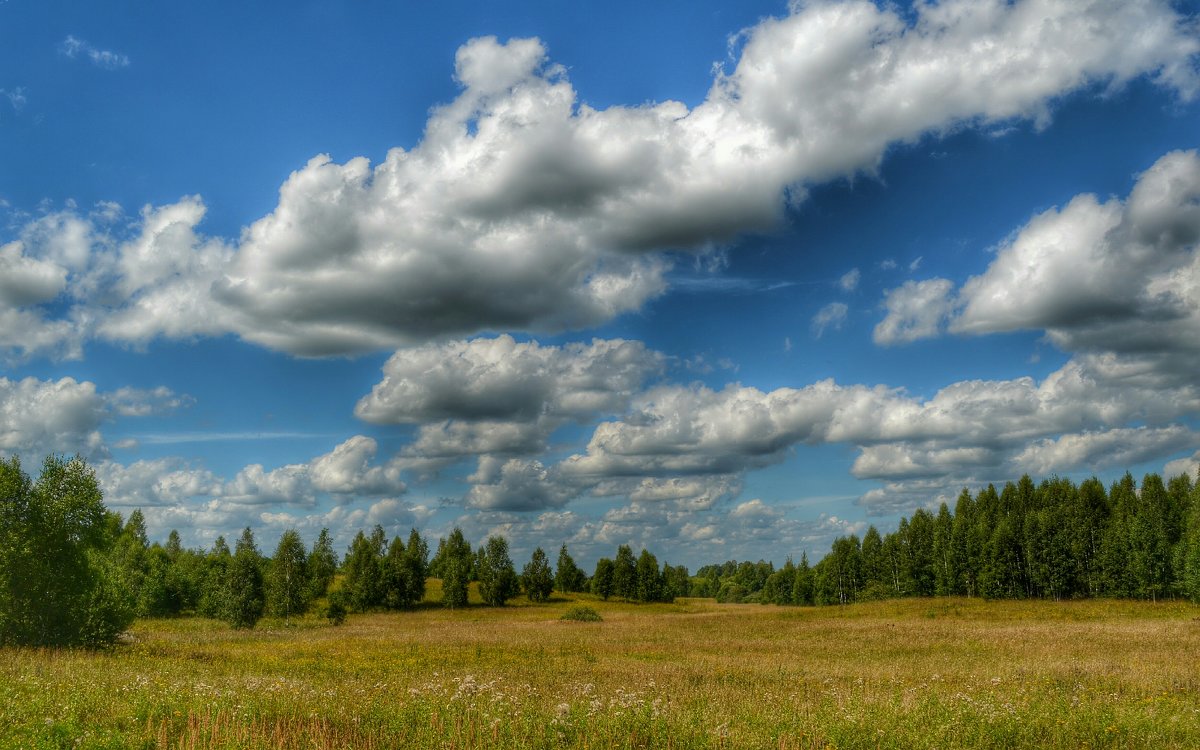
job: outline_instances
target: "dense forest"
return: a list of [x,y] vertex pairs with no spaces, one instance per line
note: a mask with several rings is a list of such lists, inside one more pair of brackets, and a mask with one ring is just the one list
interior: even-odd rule
[[922,509],[901,520],[896,531],[883,536],[872,525],[860,539],[854,535],[838,538],[824,557],[811,567],[803,554],[798,565],[790,560],[778,570],[770,563],[729,562],[700,568],[691,595],[714,596],[723,601],[752,601],[783,604],[834,604],[903,596],[971,596],[989,598],[1063,598],[1104,597],[1155,599],[1181,597],[1200,601],[1200,487],[1184,474],[1164,483],[1158,474],[1147,474],[1139,487],[1128,473],[1108,489],[1094,477],[1076,485],[1068,479],[1052,478],[1037,485],[1027,475],[997,491],[991,484],[974,495],[963,489],[952,510],[943,502],[936,513]]
[[428,578],[440,579],[442,606],[466,607],[472,581],[485,605],[498,606],[523,593],[532,603],[544,601],[556,590],[640,602],[669,601],[682,596],[715,597],[718,601],[806,605],[841,604],[892,597],[957,595],[988,598],[1185,597],[1200,601],[1200,487],[1183,475],[1164,483],[1157,474],[1147,474],[1139,488],[1128,473],[1108,489],[1096,478],[1079,484],[1055,477],[1037,485],[1027,476],[998,490],[990,485],[974,495],[964,489],[952,510],[943,503],[935,514],[921,508],[884,536],[872,526],[862,536],[839,537],[821,560],[810,566],[806,553],[778,568],[766,561],[704,565],[692,576],[686,567],[660,563],[652,552],[620,545],[612,558],[601,558],[589,577],[562,544],[553,568],[545,551],[538,547],[518,575],[505,537],[492,536],[474,550],[458,527],[438,543],[434,555],[417,529],[389,540],[382,526],[357,534],[341,559],[324,528],[308,549],[297,530],[284,531],[272,556],[263,555],[250,528],[243,529],[232,550],[222,536],[207,550],[184,548],[175,530],[164,543],[149,542],[143,514],[137,509],[126,519],[105,509],[95,475],[83,460],[50,456],[36,482],[24,473],[17,458],[0,460],[0,644],[101,645],[113,642],[137,616],[161,617],[190,613],[224,620],[236,627],[253,627],[263,615],[288,620],[316,607],[336,625],[350,612],[411,609],[424,602]]

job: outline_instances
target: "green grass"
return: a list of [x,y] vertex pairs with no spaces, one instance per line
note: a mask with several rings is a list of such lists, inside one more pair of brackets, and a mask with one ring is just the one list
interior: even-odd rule
[[[704,599],[659,606],[558,597],[547,604],[447,611],[432,605],[411,613],[354,615],[337,628],[314,616],[291,624],[266,621],[253,631],[234,631],[217,622],[193,618],[138,621],[126,642],[107,652],[0,650],[0,747],[123,748],[634,748],[1200,747],[1200,607],[1178,603],[1096,602],[984,602],[964,599],[910,600],[817,609],[715,604]],[[597,609],[604,621],[584,626],[558,618],[580,603]]]

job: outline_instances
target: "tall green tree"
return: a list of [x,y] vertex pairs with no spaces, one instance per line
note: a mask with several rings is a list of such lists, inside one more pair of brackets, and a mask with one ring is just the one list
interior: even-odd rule
[[224,619],[228,589],[228,570],[232,560],[232,554],[223,536],[217,536],[212,548],[205,557],[203,577],[197,609],[198,613],[203,616],[215,619]]
[[359,531],[353,540],[344,562],[345,577],[342,583],[342,588],[346,593],[349,608],[357,613],[385,605],[386,591],[384,576],[384,560],[386,540],[382,527],[376,526],[370,537]]
[[825,597],[830,603],[849,604],[858,600],[862,579],[862,565],[861,544],[855,534],[848,537],[840,537],[834,541],[831,551],[818,565],[826,587]]
[[1200,603],[1200,480],[1192,488],[1189,509],[1186,514],[1186,524],[1179,555],[1183,592],[1194,602]]
[[308,572],[308,557],[302,540],[297,530],[291,529],[283,533],[272,558],[267,586],[268,609],[272,615],[284,618],[286,623],[294,615],[298,616],[307,612],[311,599],[311,585]]
[[603,600],[607,600],[614,592],[614,564],[612,560],[608,558],[600,558],[597,562],[591,581],[591,590],[594,595],[600,596]]
[[519,591],[519,583],[515,569],[509,554],[507,540],[502,536],[496,535],[488,538],[484,546],[480,548],[477,559],[477,568],[480,594],[485,603],[491,606],[503,606],[507,600],[517,595]]
[[1072,525],[1073,536],[1072,551],[1079,565],[1079,573],[1087,594],[1091,596],[1102,595],[1104,582],[1102,553],[1105,531],[1111,513],[1108,495],[1100,479],[1093,477],[1080,484],[1076,497],[1075,519]]
[[955,593],[975,597],[978,593],[978,552],[972,527],[975,519],[976,503],[970,492],[964,487],[956,501],[952,529],[952,554],[955,567],[959,572],[959,578],[955,587]]
[[555,576],[555,587],[562,593],[576,592],[583,591],[587,581],[586,573],[578,567],[568,551],[567,545],[563,544],[560,549],[556,563]]
[[385,566],[385,584],[387,605],[392,608],[405,609],[413,607],[424,598],[428,569],[428,546],[416,529],[411,529],[407,545],[399,537],[395,538],[390,545]]
[[905,576],[912,584],[912,594],[919,596],[934,596],[936,582],[934,552],[934,533],[935,521],[933,515],[923,509],[919,509],[913,513],[909,521],[904,547],[904,562],[906,570]]
[[[678,598],[691,596],[691,579],[687,567],[682,565],[673,566],[664,564],[663,573],[663,600],[668,601],[673,601]],[[790,581],[788,590],[790,595]]]
[[953,537],[953,518],[947,504],[943,502],[940,504],[938,513],[934,520],[933,529],[932,555],[934,568],[934,595],[947,596],[957,594],[960,574],[954,552]]
[[890,590],[888,583],[887,568],[883,550],[883,541],[881,535],[874,525],[870,525],[864,535],[861,542],[862,568],[862,583],[864,592],[870,592],[870,598],[884,598]]
[[521,583],[529,600],[533,602],[545,602],[554,588],[554,581],[546,554],[539,546],[532,554],[530,561],[523,569],[521,577]]
[[165,548],[155,542],[146,552],[144,556],[142,584],[139,588],[138,605],[138,614],[151,617],[165,617],[180,614],[183,605],[178,588],[173,584],[178,583],[172,574],[173,560]]
[[643,547],[636,566],[636,581],[635,598],[642,602],[652,602],[659,601],[662,597],[662,581],[661,574],[656,557]]
[[797,567],[793,585],[792,602],[798,605],[814,605],[814,574],[809,562],[806,552],[802,552],[800,563]]
[[251,529],[246,527],[236,544],[234,553],[229,565],[226,589],[225,619],[236,628],[253,628],[264,613],[265,605],[264,577],[262,570],[263,563]]
[[444,542],[439,542],[438,553],[430,567],[435,567],[442,580],[442,604],[448,608],[460,608],[468,605],[468,588],[472,570],[472,555],[470,545],[466,540],[461,529],[456,526]]
[[142,588],[147,572],[147,553],[149,544],[143,512],[139,509],[135,509],[124,523],[116,538],[112,553],[112,558],[121,578],[122,585],[134,602],[139,602]]
[[1108,495],[1111,512],[1102,537],[1100,553],[1100,590],[1103,595],[1115,597],[1133,596],[1137,586],[1131,574],[1130,534],[1137,503],[1136,488],[1132,475],[1127,473],[1111,486]]
[[322,528],[308,556],[309,592],[310,600],[318,599],[327,595],[329,588],[335,577],[339,562],[337,554],[334,549],[328,528]]
[[110,554],[116,539],[93,471],[80,456],[69,460],[54,455],[45,459],[36,483],[23,472],[18,458],[0,459],[0,644],[104,646],[113,642],[131,623],[135,614],[133,597],[122,586],[121,572]]
[[637,576],[636,567],[636,560],[631,548],[627,545],[619,545],[613,564],[613,594],[631,600],[636,597]]
[[1161,478],[1158,474],[1147,474],[1144,478],[1140,490],[1133,505],[1134,511],[1128,528],[1129,568],[1133,596],[1156,600],[1170,593],[1172,578],[1171,563],[1172,551],[1170,526],[1172,513],[1169,496]]

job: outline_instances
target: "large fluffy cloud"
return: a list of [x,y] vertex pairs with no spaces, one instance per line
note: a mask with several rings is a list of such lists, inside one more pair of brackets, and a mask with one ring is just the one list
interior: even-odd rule
[[401,463],[417,470],[432,470],[468,456],[491,455],[532,455],[544,450],[550,434],[569,421],[584,422],[600,416],[623,412],[645,381],[663,370],[665,358],[636,341],[594,339],[590,344],[547,346],[534,341],[519,343],[509,335],[430,345],[398,350],[383,366],[384,377],[355,407],[359,418],[378,424],[420,424],[417,438],[405,448]]
[[596,339],[589,345],[544,346],[535,341],[518,343],[509,335],[429,345],[397,351],[383,366],[384,378],[356,406],[355,415],[376,424],[415,423],[443,420],[533,421],[546,416],[570,419],[587,419],[596,414],[622,410],[647,377],[661,369],[664,357],[635,341]]
[[951,281],[940,279],[912,282],[887,294],[887,315],[876,329],[876,341],[892,343],[937,335],[945,330],[975,335],[1026,329],[1044,330],[1050,340],[1067,352],[1115,353],[1141,360],[1153,357],[1159,370],[1183,370],[1190,376],[1200,350],[1200,155],[1195,151],[1177,151],[1165,155],[1139,177],[1127,199],[1102,201],[1089,193],[1072,198],[1064,207],[1051,209],[1033,218],[1002,246],[984,273],[967,280],[956,292]]
[[1199,47],[1170,9],[1158,3],[1078,3],[1035,0],[1011,4],[994,1],[919,5],[914,25],[870,2],[810,2],[746,31],[740,59],[731,72],[719,74],[705,102],[691,110],[676,102],[598,110],[578,103],[576,93],[537,40],[475,39],[457,53],[456,76],[464,90],[457,100],[434,111],[421,144],[412,150],[395,149],[374,170],[361,158],[339,165],[322,156],[294,174],[282,188],[279,208],[250,228],[218,294],[238,315],[238,326],[249,339],[294,352],[319,353],[384,345],[437,335],[501,328],[551,330],[592,325],[638,306],[663,289],[662,261],[642,251],[702,247],[775,222],[781,211],[784,190],[875,167],[890,144],[971,122],[1044,117],[1049,100],[1095,81],[1118,83],[1148,72],[1188,96],[1197,85],[1190,60]]
[[272,348],[310,356],[379,348],[480,331],[553,331],[591,326],[638,307],[665,289],[670,250],[707,248],[776,222],[786,202],[801,199],[806,186],[877,167],[890,145],[966,126],[1019,119],[1043,122],[1054,99],[1095,84],[1116,86],[1144,74],[1188,98],[1198,86],[1194,62],[1200,44],[1170,4],[1159,1],[963,0],[917,5],[911,20],[869,1],[796,2],[784,17],[767,19],[739,35],[740,54],[730,70],[719,70],[705,101],[693,108],[672,101],[599,110],[581,103],[562,68],[551,63],[540,40],[476,38],[459,49],[454,73],[463,90],[456,99],[432,111],[420,144],[392,150],[377,167],[358,157],[341,164],[317,156],[283,183],[276,209],[247,228],[237,243],[206,239],[194,231],[204,209],[198,197],[143,211],[134,240],[116,240],[86,216],[67,217],[84,227],[67,258],[25,244],[4,249],[2,264],[31,281],[18,292],[0,288],[0,318],[21,328],[1,342],[21,351],[78,354],[78,338],[97,334],[123,342],[232,332]]
[[17,239],[0,249],[0,348],[26,357],[40,354],[79,359],[83,342],[92,337],[140,345],[159,335],[175,338],[220,334],[231,330],[228,314],[212,298],[210,289],[232,257],[232,249],[221,241],[198,234],[197,228],[207,210],[199,197],[191,196],[161,207],[144,207],[130,232],[119,207],[105,203],[86,213],[73,206],[26,223]]
[[189,400],[163,388],[144,390],[125,388],[112,392],[100,392],[94,383],[66,377],[55,381],[44,381],[32,377],[16,380],[0,377],[0,455],[19,455],[27,461],[39,461],[49,453],[80,454],[89,457],[107,456],[108,448],[100,430],[105,423],[118,417],[135,417],[168,412],[185,404]]
[[1074,198],[1064,209],[1049,211],[1033,219],[997,257],[985,273],[966,282],[959,295],[962,310],[952,323],[952,330],[975,334],[1026,328],[1044,329],[1052,341],[1067,351],[1109,351],[1138,356],[1155,353],[1194,360],[1200,349],[1200,157],[1194,151],[1168,153],[1142,174],[1125,202],[1114,199],[1102,203],[1088,194]]
[[[874,331],[879,343],[897,343],[951,332],[973,336],[1021,330],[1042,330],[1050,342],[1074,356],[1039,388],[1057,390],[1056,409],[1040,401],[1035,414],[1050,421],[1025,437],[1037,439],[1015,453],[1011,443],[921,446],[878,446],[865,449],[855,465],[856,472],[901,482],[906,478],[931,478],[949,473],[955,464],[1043,472],[1135,464],[1195,447],[1196,435],[1182,424],[1200,411],[1195,375],[1200,361],[1200,153],[1181,150],[1164,155],[1138,177],[1127,198],[1102,200],[1091,194],[1076,195],[1065,206],[1044,211],[1011,235],[984,272],[970,278],[957,289],[945,278],[910,283],[887,293],[887,315]],[[1014,397],[1012,413],[1021,419],[1031,401]],[[1173,470],[1189,466],[1182,461],[1169,464]]]
[[0,450],[10,454],[29,454],[35,461],[52,452],[78,452],[90,456],[103,448],[103,441],[99,429],[107,415],[106,402],[93,383],[64,378],[57,381],[41,381],[31,377],[18,381],[0,378]]

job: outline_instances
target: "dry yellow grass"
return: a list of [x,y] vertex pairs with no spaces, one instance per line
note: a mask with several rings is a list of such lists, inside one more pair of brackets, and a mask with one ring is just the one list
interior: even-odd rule
[[587,600],[605,617],[602,623],[563,622],[557,618],[574,601],[558,600],[545,605],[353,616],[338,629],[311,618],[290,629],[273,622],[243,633],[200,619],[138,622],[127,643],[108,653],[0,650],[0,747],[319,748],[350,747],[468,748],[553,747],[806,748],[847,747],[1200,747],[1200,608],[1180,603],[1088,602],[985,602],[961,599],[884,602],[841,608],[786,608],[691,601],[673,605],[635,605]]

